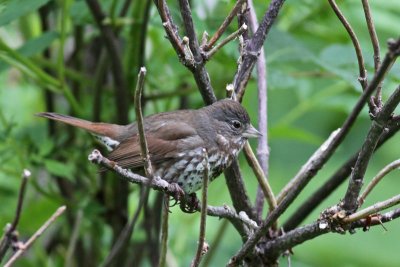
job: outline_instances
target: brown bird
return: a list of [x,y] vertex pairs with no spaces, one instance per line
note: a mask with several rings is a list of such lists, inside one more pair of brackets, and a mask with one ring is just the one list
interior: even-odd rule
[[[208,157],[209,165],[209,177],[211,181],[222,173],[238,155],[248,138],[257,137],[261,135],[251,124],[249,116],[245,109],[236,101],[226,99],[196,110],[181,110],[156,114],[144,118],[144,127],[151,161],[155,175],[171,183],[177,183],[187,195],[201,189],[203,176],[205,159],[203,149],[205,149]],[[141,155],[137,125],[133,123],[125,126],[105,123],[96,123],[60,114],[44,112],[36,115],[68,124],[87,130],[92,134],[112,152],[107,157],[122,167],[132,169],[132,171],[137,172],[143,169],[143,161]]]

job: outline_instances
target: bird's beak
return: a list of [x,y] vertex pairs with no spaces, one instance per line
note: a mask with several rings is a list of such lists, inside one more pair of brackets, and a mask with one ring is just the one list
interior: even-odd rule
[[250,124],[247,129],[243,132],[243,136],[247,138],[256,138],[260,136],[262,136],[262,135],[255,127]]

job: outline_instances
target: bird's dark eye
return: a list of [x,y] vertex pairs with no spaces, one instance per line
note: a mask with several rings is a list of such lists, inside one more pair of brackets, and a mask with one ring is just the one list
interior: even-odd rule
[[241,128],[242,125],[240,121],[236,120],[233,120],[232,122],[232,126],[237,129]]

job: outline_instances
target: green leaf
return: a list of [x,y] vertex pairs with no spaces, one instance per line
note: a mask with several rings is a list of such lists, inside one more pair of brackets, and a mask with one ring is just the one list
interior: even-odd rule
[[2,26],[28,13],[36,10],[40,7],[50,1],[48,0],[11,0],[13,1],[5,0],[7,1],[2,1],[0,9],[1,13],[0,14],[0,26]]
[[[16,50],[19,53],[24,56],[29,57],[42,52],[48,47],[49,47],[51,43],[59,37],[58,33],[53,31],[51,31],[43,34],[38,37],[28,40],[26,43]],[[8,68],[9,64],[3,61],[0,61],[0,73]]]
[[44,161],[45,166],[48,172],[54,175],[61,177],[66,178],[70,180],[73,180],[73,176],[74,168],[72,164],[67,164],[57,161],[48,159]]

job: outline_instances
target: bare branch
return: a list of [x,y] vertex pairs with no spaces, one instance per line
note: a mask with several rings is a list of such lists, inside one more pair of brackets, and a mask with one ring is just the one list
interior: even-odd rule
[[219,226],[217,232],[216,230],[216,235],[211,243],[211,244],[210,248],[203,261],[202,266],[205,267],[210,266],[210,263],[215,255],[217,254],[219,250],[218,250],[224,235],[225,235],[227,229],[229,224],[229,221],[224,219],[220,225]]
[[208,73],[205,68],[201,49],[200,48],[195,30],[190,7],[188,0],[179,0],[179,5],[182,18],[186,34],[189,39],[189,45],[190,49],[193,54],[195,64],[192,67],[188,66],[192,72],[194,76],[197,85],[203,98],[203,100],[206,104],[210,104],[216,101],[217,99],[214,93]]
[[228,26],[229,26],[233,19],[235,17],[245,0],[238,0],[235,4],[233,8],[226,18],[225,18],[223,22],[216,32],[212,37],[207,44],[202,47],[204,51],[209,51],[222,35],[225,31]]
[[226,169],[224,173],[225,175],[225,179],[232,201],[235,210],[240,211],[244,211],[250,218],[254,220],[256,219],[256,215],[246,190],[241,173],[238,161],[234,160],[229,168]]
[[[368,83],[367,80],[367,75],[363,58],[360,44],[356,35],[351,26],[342,13],[336,3],[335,0],[328,0],[328,1],[332,8],[335,13],[345,28],[349,35],[354,46],[358,62],[359,70],[359,81],[361,84],[364,91]],[[372,108],[371,111],[373,111]]]
[[[368,29],[374,52],[374,65],[375,71],[377,71],[381,63],[380,58],[380,48],[378,39],[370,9],[369,5],[368,0],[362,0],[362,3]],[[378,86],[377,91],[375,97],[375,103],[379,109],[382,105],[382,94],[381,96],[382,83]]]
[[[177,54],[179,59],[182,60],[184,59],[184,50],[182,46],[182,41],[178,34],[177,26],[174,23],[170,14],[169,9],[167,5],[164,0],[154,0],[154,2],[157,8],[161,18],[163,27],[164,27],[169,40],[171,43]],[[185,64],[187,63],[183,61],[184,65]]]
[[52,223],[66,210],[66,206],[60,206],[55,212],[28,240],[24,243],[20,245],[20,246],[16,252],[8,261],[4,266],[5,267],[11,267],[18,258],[33,244],[33,242],[37,240]]
[[[362,147],[356,163],[354,167],[346,194],[343,201],[343,207],[346,211],[353,212],[358,208],[359,204],[357,200],[363,183],[363,179],[370,159],[381,136],[385,130],[389,121],[392,117],[392,113],[397,106],[400,101],[400,85],[395,91],[389,98],[385,104],[382,108],[377,114],[371,126],[365,141]],[[386,57],[382,65],[382,67],[385,63]],[[400,48],[400,38],[399,40],[399,50]]]
[[[161,236],[161,246],[160,259],[159,266],[161,267],[165,267],[166,265],[167,246],[168,238],[168,234],[169,214],[169,210],[167,205],[163,205],[162,214]],[[169,201],[170,197],[168,195],[164,195],[164,199],[165,203],[169,203]]]
[[150,159],[148,147],[143,123],[143,115],[141,105],[142,93],[144,85],[144,80],[146,73],[146,67],[141,67],[138,75],[138,79],[135,91],[135,107],[136,119],[138,127],[139,139],[141,149],[141,153],[144,163],[144,168],[147,178],[148,176],[151,180],[153,176],[153,170],[152,165]]
[[79,209],[77,212],[73,227],[71,237],[68,246],[67,252],[65,258],[64,266],[68,267],[73,266],[74,253],[76,248],[77,243],[79,239],[79,235],[82,224],[83,214],[83,210]]
[[199,266],[202,257],[208,250],[208,245],[205,241],[206,227],[207,203],[208,194],[209,174],[209,164],[207,151],[203,148],[204,164],[203,162],[204,168],[203,178],[202,201],[201,210],[200,227],[198,245],[196,254],[194,259],[192,260],[191,267],[195,267]]
[[245,24],[243,24],[238,30],[232,33],[219,43],[219,44],[212,48],[209,52],[205,52],[203,56],[206,61],[210,59],[216,52],[229,42],[233,40],[244,33],[247,29],[247,25]]
[[360,205],[361,206],[364,202],[369,193],[373,190],[373,189],[387,174],[394,170],[399,168],[400,166],[400,159],[397,160],[392,162],[384,167],[371,181],[367,186],[364,192],[363,192],[358,200],[358,202]]
[[[258,129],[263,135],[258,138],[257,155],[259,161],[262,169],[267,180],[268,179],[269,173],[269,157],[268,134],[267,105],[268,101],[267,94],[267,77],[266,60],[264,50],[262,46],[256,65],[257,75],[258,99]],[[250,28],[252,32],[255,32],[258,27],[258,23],[253,2],[252,0],[248,0],[249,12],[249,16]],[[259,216],[261,217],[263,208],[264,200],[264,195],[260,186],[259,186],[257,191],[256,202],[256,209]]]
[[260,49],[261,49],[269,31],[272,25],[277,17],[280,10],[285,0],[272,0],[258,28],[251,39],[247,42],[243,56],[242,61],[238,69],[233,82],[235,90],[238,96],[242,96],[243,96],[243,92],[252,72],[254,66],[259,54]]
[[247,141],[244,147],[244,152],[248,163],[253,170],[254,173],[256,177],[264,195],[269,205],[269,210],[271,211],[276,208],[277,204],[277,202],[273,193],[270,185],[264,174],[264,173],[248,142]]
[[[283,227],[286,231],[294,229],[297,226],[325,199],[344,182],[351,173],[352,169],[356,162],[358,155],[360,151],[358,151],[338,169],[321,187],[312,194],[310,196],[304,203],[300,205],[289,219],[285,223]],[[383,144],[394,135],[398,132],[400,128],[400,123],[392,122],[388,129],[381,138],[375,150],[375,151]]]
[[378,214],[374,216],[368,217],[365,219],[360,219],[360,220],[353,223],[352,222],[352,227],[355,228],[359,228],[361,227],[367,230],[366,226],[369,227],[369,226],[382,225],[383,223],[390,222],[399,217],[400,217],[400,208],[397,208],[397,209],[387,212],[383,214]]
[[14,218],[12,223],[11,224],[6,226],[6,229],[4,234],[1,239],[0,244],[0,264],[11,244],[13,239],[13,235],[15,235],[16,228],[17,228],[22,210],[23,203],[26,189],[26,187],[28,180],[31,175],[31,173],[29,170],[25,169],[22,174],[22,179],[18,195],[18,200]]
[[362,219],[368,216],[369,215],[377,213],[383,210],[398,204],[400,203],[400,195],[397,195],[387,200],[380,202],[376,203],[373,205],[357,212],[352,214],[347,217],[343,219],[343,222],[348,223],[354,222],[358,220]]

